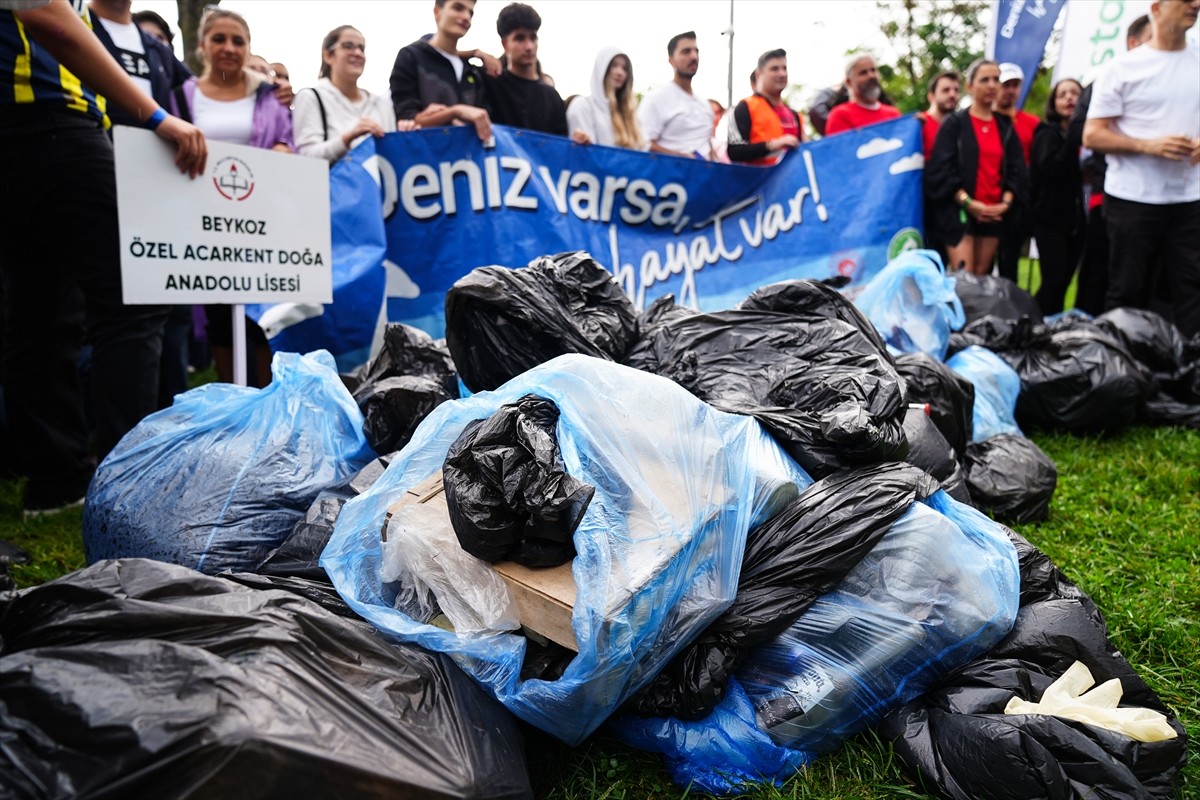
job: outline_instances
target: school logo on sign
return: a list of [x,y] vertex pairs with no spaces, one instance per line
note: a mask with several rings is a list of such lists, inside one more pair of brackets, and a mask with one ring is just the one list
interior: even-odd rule
[[218,193],[226,199],[239,202],[245,200],[253,193],[255,186],[254,176],[248,165],[240,159],[231,156],[220,160],[215,166],[213,176],[213,183]]

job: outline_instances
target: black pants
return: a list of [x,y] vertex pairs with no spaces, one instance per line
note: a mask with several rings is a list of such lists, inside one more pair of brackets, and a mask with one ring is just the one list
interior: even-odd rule
[[1108,281],[1109,254],[1108,233],[1104,218],[1103,204],[1090,209],[1087,219],[1083,256],[1081,260],[1075,307],[1095,316],[1104,312]]
[[1041,284],[1036,296],[1042,314],[1046,316],[1063,312],[1066,291],[1079,263],[1083,248],[1084,238],[1082,219],[1074,231],[1063,231],[1061,226],[1048,226],[1035,222],[1033,229],[1040,260]]
[[91,344],[95,450],[101,459],[129,429],[156,407],[161,339],[167,309],[159,306],[126,306],[122,302],[113,154],[112,145],[97,124],[80,113],[8,108],[0,128],[0,186],[11,201],[0,215],[0,279],[3,283],[4,319],[3,353],[4,401],[17,471],[27,477],[26,507],[49,505],[82,497],[94,465],[76,365],[79,349],[85,338]]
[[1157,285],[1165,280],[1172,302],[1176,326],[1186,338],[1200,333],[1200,201],[1165,205],[1146,204],[1106,196],[1104,206],[1110,246],[1109,285],[1106,297],[1106,310],[1124,306],[1151,309]]

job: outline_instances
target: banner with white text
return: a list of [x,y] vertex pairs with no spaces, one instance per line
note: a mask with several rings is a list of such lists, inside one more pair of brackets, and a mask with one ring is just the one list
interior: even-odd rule
[[444,334],[444,295],[455,281],[479,265],[521,267],[539,255],[583,249],[611,271],[639,310],[669,292],[684,304],[706,310],[730,308],[759,286],[784,279],[849,276],[855,284],[865,281],[901,250],[919,246],[923,165],[919,123],[911,117],[830,137],[797,149],[775,168],[744,167],[595,146],[580,146],[560,137],[496,127],[494,148],[484,148],[470,128],[450,128],[387,136],[376,143],[387,218],[388,319],[415,325],[438,337]]

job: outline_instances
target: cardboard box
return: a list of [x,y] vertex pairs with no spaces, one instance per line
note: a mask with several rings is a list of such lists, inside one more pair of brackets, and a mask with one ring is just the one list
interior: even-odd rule
[[[530,631],[578,653],[578,647],[571,621],[576,591],[570,563],[548,568],[529,568],[513,562],[502,562],[491,565],[513,592],[521,624]],[[396,508],[418,503],[439,506],[448,514],[441,471],[431,475],[408,491],[402,498],[389,506],[388,520]],[[387,522],[382,534],[386,541]]]

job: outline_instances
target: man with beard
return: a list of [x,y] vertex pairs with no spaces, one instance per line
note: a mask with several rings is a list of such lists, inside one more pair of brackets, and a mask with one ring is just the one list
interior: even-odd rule
[[705,99],[695,96],[692,91],[692,80],[698,70],[699,54],[695,31],[690,31],[671,37],[668,46],[669,62],[675,70],[674,80],[647,96],[642,102],[638,111],[639,122],[649,146],[650,151],[692,158],[709,159],[711,155],[711,137],[713,126],[713,110]]
[[837,106],[830,111],[825,130],[825,135],[831,135],[900,117],[898,109],[880,102],[882,92],[875,60],[871,55],[859,53],[851,56],[847,64],[845,84],[850,94],[850,101]]
[[497,19],[497,29],[505,55],[506,69],[499,77],[486,79],[493,123],[563,136],[568,135],[565,107],[557,91],[543,81],[539,74],[538,57],[538,33],[542,20],[532,7],[521,3],[511,3],[500,12]]
[[957,109],[960,97],[961,85],[961,75],[954,70],[938,74],[928,83],[927,100],[929,106],[927,110],[916,115],[923,123],[922,135],[924,156],[928,161],[938,131],[943,120]]
[[758,60],[758,66],[754,74],[756,91],[752,96],[741,101],[735,108],[729,130],[728,154],[730,161],[772,166],[781,160],[786,150],[797,146],[801,142],[802,130],[798,114],[783,103],[782,93],[788,84],[786,53],[782,48],[764,53]]

